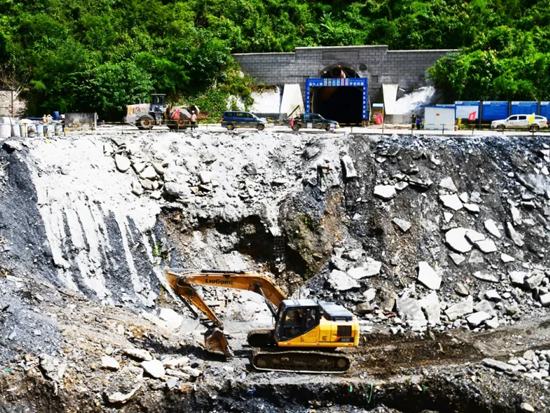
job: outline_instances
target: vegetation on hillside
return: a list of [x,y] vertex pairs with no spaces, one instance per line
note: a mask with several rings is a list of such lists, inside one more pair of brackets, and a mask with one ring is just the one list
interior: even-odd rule
[[300,46],[387,44],[391,49],[460,48],[460,52],[439,61],[429,73],[450,99],[550,99],[550,86],[546,80],[550,62],[550,0],[479,0],[469,1],[437,0],[425,1],[399,0],[335,1],[285,0],[193,0],[185,1],[163,0],[40,0],[0,0],[0,86],[23,89],[29,102],[29,113],[36,114],[53,111],[98,111],[102,118],[120,120],[127,104],[147,99],[150,92],[166,92],[173,103],[184,101],[221,113],[231,93],[250,103],[250,79],[243,77],[231,56],[232,52],[268,52],[291,51]]

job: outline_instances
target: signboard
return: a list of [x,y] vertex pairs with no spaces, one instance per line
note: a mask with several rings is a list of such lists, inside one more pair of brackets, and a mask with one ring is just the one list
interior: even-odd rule
[[456,109],[455,114],[456,119],[468,119],[471,114],[475,112],[475,119],[479,119],[479,113],[480,101],[456,101],[455,104]]
[[511,101],[511,115],[518,114],[536,114],[538,111],[538,101]]
[[482,120],[489,120],[506,119],[508,116],[508,108],[509,106],[507,101],[483,101],[483,107]]
[[544,101],[540,102],[540,115],[546,117],[548,120],[550,117],[550,102],[548,101]]
[[368,78],[343,78],[345,79],[337,78],[338,79],[330,78],[308,78],[306,80],[305,113],[311,113],[311,88],[322,87],[362,87],[362,117],[363,121],[367,121],[367,104],[368,82]]
[[455,107],[437,106],[424,106],[424,129],[429,130],[453,130],[455,122]]

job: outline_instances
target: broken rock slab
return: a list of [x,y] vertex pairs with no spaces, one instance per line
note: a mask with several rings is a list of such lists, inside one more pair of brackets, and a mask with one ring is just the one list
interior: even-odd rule
[[354,178],[358,176],[352,159],[349,155],[346,155],[341,158],[341,161],[344,167],[344,170],[346,179]]
[[515,261],[515,258],[507,254],[501,253],[501,254],[500,258],[502,262],[507,263]]
[[445,233],[445,241],[451,248],[457,252],[464,253],[471,251],[472,245],[466,238],[466,234],[468,230],[464,228],[453,228]]
[[424,310],[428,320],[429,325],[433,326],[441,324],[440,315],[441,310],[440,309],[440,304],[438,296],[436,292],[432,291],[426,296],[420,300],[420,307]]
[[524,285],[525,278],[529,275],[527,272],[517,271],[511,271],[509,275],[511,284],[516,286],[520,286],[520,287]]
[[147,166],[140,174],[140,178],[143,179],[154,180],[158,178],[157,173],[153,167],[151,166]]
[[483,359],[482,362],[483,365],[493,369],[505,372],[513,372],[517,371],[517,366],[514,366],[504,362],[492,359]]
[[418,281],[428,288],[433,290],[437,290],[441,287],[442,277],[426,262],[419,262]]
[[446,177],[442,179],[439,184],[439,187],[443,188],[455,193],[458,191],[451,177]]
[[112,357],[108,356],[102,356],[101,359],[101,365],[103,369],[113,370],[115,371],[119,369],[120,365],[117,360]]
[[173,329],[178,329],[176,328],[182,327],[181,326],[183,322],[183,317],[179,314],[173,310],[169,308],[161,308],[160,312],[159,313],[159,318],[167,323],[168,326]]
[[521,247],[524,245],[523,236],[517,232],[512,224],[513,223],[507,222],[506,226],[508,234],[516,246]]
[[464,316],[473,312],[473,297],[469,295],[466,299],[453,305],[452,305],[445,310],[445,314],[446,314],[450,321],[453,321]]
[[374,195],[384,200],[389,200],[393,199],[396,195],[396,190],[394,186],[390,185],[376,185],[374,191]]
[[164,186],[164,193],[172,197],[180,199],[186,199],[192,195],[191,191],[187,185],[183,183],[171,182],[167,182]]
[[463,204],[460,200],[458,196],[455,194],[451,195],[442,195],[441,194],[440,199],[444,206],[451,209],[455,211],[457,211],[463,208]]
[[541,295],[539,298],[540,302],[543,307],[549,307],[550,305],[550,293],[548,293]]
[[477,312],[469,315],[466,319],[471,329],[479,326],[480,325],[485,321],[490,319],[492,316],[485,312],[481,311],[482,312]]
[[497,226],[496,222],[492,219],[488,219],[484,221],[484,226],[487,231],[492,235],[497,238],[500,239],[502,235],[501,234]]
[[360,285],[355,279],[351,277],[346,273],[342,271],[336,270],[332,270],[328,277],[328,281],[331,286],[335,289],[339,291],[345,291],[349,290],[353,288],[358,288]]
[[163,377],[165,374],[165,370],[163,365],[161,361],[154,359],[156,360],[142,361],[141,365],[146,373],[152,377],[157,379]]
[[60,382],[64,375],[68,364],[61,359],[45,354],[41,354],[39,357],[39,366],[43,373],[45,377],[56,382]]
[[479,271],[478,271],[473,274],[473,276],[476,278],[480,280],[491,282],[495,282],[493,283],[499,282],[499,278],[494,275],[486,273]]
[[347,274],[354,279],[358,280],[363,278],[370,277],[374,276],[379,274],[382,266],[382,263],[371,258],[367,257],[367,261],[359,266],[354,268],[347,271]]
[[124,354],[132,358],[142,361],[149,361],[153,360],[153,358],[150,352],[145,350],[133,348],[122,349],[123,354]]
[[124,173],[125,172],[130,168],[131,164],[130,160],[126,157],[122,155],[118,154],[116,155],[115,156],[115,161],[116,167],[119,171]]
[[486,240],[479,241],[474,244],[482,251],[482,252],[487,254],[490,253],[497,252],[497,248],[496,245],[493,240],[489,239],[484,239]]
[[185,356],[181,356],[183,357],[171,358],[170,358],[162,360],[162,363],[165,368],[171,368],[171,369],[179,367],[187,366],[189,363],[189,358]]
[[401,231],[406,232],[411,228],[411,223],[403,219],[397,218],[395,218],[391,221],[399,227]]
[[402,297],[397,299],[397,311],[400,317],[413,329],[419,329],[427,326],[427,321],[425,317],[419,302],[413,298],[407,297]]

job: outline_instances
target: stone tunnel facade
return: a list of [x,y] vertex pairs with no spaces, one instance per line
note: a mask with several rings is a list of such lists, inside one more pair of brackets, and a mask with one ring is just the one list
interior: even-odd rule
[[358,76],[368,78],[369,84],[369,98],[371,102],[381,101],[381,90],[382,84],[398,84],[404,91],[409,91],[418,87],[430,85],[430,81],[427,76],[427,69],[433,65],[437,60],[455,50],[446,49],[440,50],[400,50],[396,51],[388,50],[388,46],[382,45],[375,46],[317,47],[301,47],[290,53],[257,53],[233,54],[234,58],[239,62],[243,71],[267,85],[281,86],[287,84],[299,84],[304,95],[306,78],[323,77],[323,72],[328,67],[339,65],[349,68],[356,72]]

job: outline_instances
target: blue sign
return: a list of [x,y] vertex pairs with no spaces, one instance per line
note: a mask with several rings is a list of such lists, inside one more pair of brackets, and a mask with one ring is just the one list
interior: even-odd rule
[[483,109],[482,120],[489,120],[506,119],[508,116],[508,108],[509,106],[507,101],[483,101]]
[[550,102],[548,101],[542,101],[540,104],[540,115],[546,117],[547,119],[550,118]]
[[368,119],[367,114],[368,82],[368,78],[343,78],[345,79],[337,78],[338,79],[330,78],[308,78],[306,81],[305,113],[311,113],[311,88],[318,87],[362,87],[362,117],[365,122]]
[[538,111],[538,102],[534,101],[511,101],[511,115],[518,114],[536,114]]

